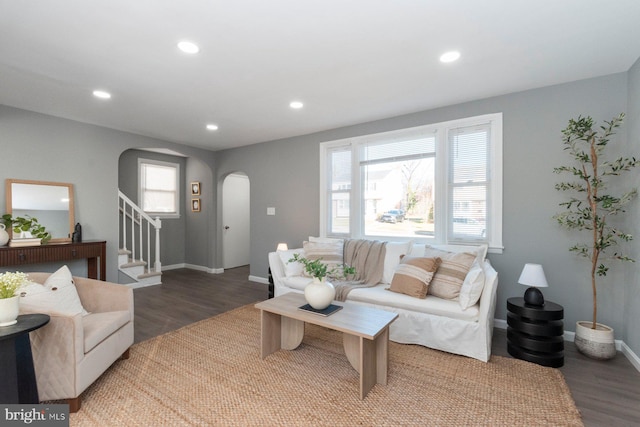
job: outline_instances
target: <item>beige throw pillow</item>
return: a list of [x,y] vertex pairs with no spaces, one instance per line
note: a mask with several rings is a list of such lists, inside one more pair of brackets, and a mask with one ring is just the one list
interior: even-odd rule
[[473,263],[476,258],[476,254],[463,252],[457,253],[443,251],[431,248],[425,249],[425,256],[440,257],[442,261],[432,280],[431,284],[428,289],[429,294],[445,299],[455,299],[459,297],[462,285]]
[[397,267],[390,286],[389,290],[422,299],[426,298],[429,285],[433,277],[441,262],[440,258],[407,257],[403,256],[400,263]]
[[[325,242],[309,242],[307,241],[303,242],[304,257],[311,261],[320,259],[322,263],[327,265],[329,271],[335,270],[339,270],[343,263],[343,248],[344,244],[342,240],[332,242],[331,241]],[[303,273],[305,276],[309,276],[305,270]]]

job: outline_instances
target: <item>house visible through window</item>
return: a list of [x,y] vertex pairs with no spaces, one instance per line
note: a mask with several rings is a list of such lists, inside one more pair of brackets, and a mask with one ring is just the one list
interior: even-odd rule
[[176,163],[172,163],[145,159],[139,159],[138,163],[139,175],[139,203],[142,209],[147,213],[153,216],[158,216],[166,218],[179,217],[179,204],[180,196],[179,192],[180,184],[180,165]]
[[502,114],[492,114],[483,116],[324,143],[321,146],[321,229],[324,235],[336,237],[418,239],[440,243],[489,243],[494,250],[501,250],[502,194]]

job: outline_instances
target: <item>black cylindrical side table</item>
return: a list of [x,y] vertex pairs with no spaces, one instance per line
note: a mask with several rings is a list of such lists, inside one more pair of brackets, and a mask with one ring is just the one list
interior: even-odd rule
[[18,322],[13,325],[0,328],[0,385],[0,403],[5,404],[28,403],[38,404],[39,400],[30,342],[29,332],[37,329],[47,324],[51,316],[44,314],[27,314],[18,316]]
[[548,301],[541,307],[525,304],[523,297],[516,297],[507,299],[507,325],[507,341],[508,353],[514,357],[541,365],[556,368],[564,365],[564,342],[563,307],[558,304]]

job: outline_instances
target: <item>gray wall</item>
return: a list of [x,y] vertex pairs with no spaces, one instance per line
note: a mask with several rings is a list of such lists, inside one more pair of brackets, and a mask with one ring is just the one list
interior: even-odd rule
[[[488,256],[500,274],[497,318],[506,318],[505,299],[523,294],[524,288],[516,281],[525,262],[538,262],[544,265],[550,287],[544,291],[547,299],[564,305],[566,330],[575,330],[574,322],[591,318],[591,295],[585,261],[570,254],[567,249],[577,237],[559,228],[551,218],[563,198],[553,188],[559,177],[552,173],[553,168],[569,161],[561,145],[561,133],[570,118],[589,114],[599,121],[610,119],[628,108],[630,117],[619,135],[621,142],[630,136],[625,152],[637,151],[640,134],[640,67],[637,63],[630,72],[502,96],[279,141],[274,141],[215,153],[155,139],[12,108],[0,105],[0,142],[4,155],[0,177],[75,183],[76,221],[82,223],[84,239],[107,239],[107,280],[117,280],[116,260],[118,235],[117,194],[120,153],[133,148],[168,148],[186,154],[185,186],[191,181],[202,181],[202,213],[191,213],[186,199],[184,241],[178,239],[175,244],[184,246],[184,263],[216,268],[222,266],[222,244],[217,238],[221,225],[220,189],[225,175],[243,171],[251,181],[251,275],[267,277],[267,253],[273,250],[278,242],[286,242],[292,247],[301,245],[302,239],[319,233],[319,142],[496,112],[504,113],[504,253]],[[637,285],[638,265],[629,263],[615,267],[599,290],[600,321],[615,328],[617,338],[625,340],[636,354],[640,354],[640,332],[631,328],[640,322],[640,292]],[[631,233],[640,236],[640,207],[637,199],[628,210],[632,213],[625,222]],[[639,240],[632,243],[632,255],[640,258]],[[19,148],[20,156],[10,160],[7,154]],[[276,216],[266,216],[267,207],[276,207]],[[74,262],[71,269],[79,275],[83,267]],[[0,196],[0,210],[4,212],[4,190]],[[640,180],[635,173],[635,185],[640,187]],[[55,266],[42,266],[50,272]]]
[[[640,276],[638,272],[638,267],[626,270],[625,280],[624,333],[624,342],[633,350],[636,355],[640,355],[640,316]],[[627,117],[628,141],[626,149],[627,155],[640,156],[640,58],[628,73],[628,113]],[[635,266],[640,260],[640,210],[636,201],[634,209],[630,209],[626,228],[636,239],[632,247],[631,255],[636,261]],[[636,168],[634,172],[633,183],[634,188],[640,188],[640,172]]]
[[[275,249],[277,242],[286,242],[291,247],[299,247],[306,236],[319,234],[319,142],[497,112],[503,112],[504,156],[503,254],[490,254],[489,258],[500,274],[499,279],[497,318],[506,319],[506,299],[513,296],[521,296],[525,289],[516,282],[524,264],[531,261],[543,264],[550,287],[544,290],[547,299],[564,305],[566,330],[575,330],[575,321],[591,319],[591,293],[589,285],[588,262],[569,253],[568,248],[578,237],[559,228],[552,218],[564,197],[553,188],[560,179],[552,169],[569,161],[561,142],[561,130],[565,128],[569,119],[582,115],[590,115],[599,121],[608,120],[627,109],[627,72],[603,77],[496,97],[314,134],[218,152],[217,182],[233,171],[244,171],[251,180],[252,245],[251,256],[251,275],[265,277],[268,267],[267,253]],[[622,338],[624,321],[622,308],[625,300],[624,286],[607,286],[603,286],[599,297],[600,321],[615,328],[617,338]],[[615,282],[637,275],[636,264],[624,264],[614,268],[607,278]],[[266,216],[268,206],[276,207],[276,216]],[[619,134],[619,141],[625,142],[626,132],[623,128]],[[630,209],[638,210],[637,200]]]
[[[117,199],[119,160],[121,153],[132,148],[163,148],[175,150],[189,157],[199,159],[199,170],[207,168],[210,172],[202,174],[203,179],[211,179],[215,165],[213,152],[101,127],[72,121],[0,105],[0,145],[3,154],[0,170],[0,179],[12,178],[73,183],[75,192],[75,219],[82,224],[84,240],[107,240],[107,280],[117,281],[118,220]],[[207,236],[203,239],[189,239],[205,246],[191,251],[209,254],[207,267],[214,268],[213,254],[215,242],[215,227],[210,223],[204,230],[186,229],[187,239],[193,231]],[[60,265],[26,266],[23,271],[50,271]],[[87,269],[80,263],[73,263],[71,267],[74,274],[84,275]],[[207,198],[214,201],[215,195],[213,182],[209,181],[202,186],[209,191]],[[5,213],[5,193],[3,185],[0,195],[0,211]]]

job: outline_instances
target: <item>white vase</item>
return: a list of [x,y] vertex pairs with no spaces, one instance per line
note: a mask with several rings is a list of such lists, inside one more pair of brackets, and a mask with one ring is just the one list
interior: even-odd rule
[[0,327],[6,326],[10,326],[17,323],[17,318],[19,314],[19,296],[13,296],[15,297],[0,299]]
[[591,329],[592,321],[578,321],[576,324],[576,330],[574,342],[578,350],[583,354],[594,359],[603,360],[607,360],[612,358],[616,355],[616,351],[614,335],[614,330],[610,327],[596,322],[597,329]]
[[0,224],[0,246],[4,246],[8,243],[9,239],[9,237],[8,233],[4,224]]
[[322,279],[314,278],[312,283],[306,286],[304,292],[305,298],[308,304],[315,309],[322,310],[328,307],[335,297],[335,290],[334,286],[323,278]]

